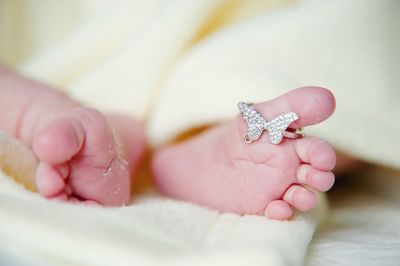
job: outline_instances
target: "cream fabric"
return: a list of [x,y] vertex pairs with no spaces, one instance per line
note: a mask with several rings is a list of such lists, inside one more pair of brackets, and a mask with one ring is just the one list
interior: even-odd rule
[[325,209],[322,205],[309,216],[299,217],[293,221],[287,222],[268,221],[265,217],[251,216],[240,216],[232,214],[223,214],[191,204],[149,195],[135,200],[132,205],[120,208],[107,208],[78,205],[70,205],[49,201],[36,194],[27,192],[5,175],[0,175],[0,235],[2,240],[0,244],[1,256],[0,265],[9,265],[8,261],[16,260],[22,265],[188,265],[221,265],[226,263],[230,265],[301,265],[308,245],[313,234],[317,218],[324,216],[321,212]]
[[344,266],[360,265],[369,266],[379,265],[392,266],[400,265],[400,242],[399,238],[400,210],[400,199],[399,195],[400,181],[400,171],[379,167],[370,167],[354,175],[351,180],[343,180],[346,184],[332,193],[332,209],[329,220],[321,231],[316,236],[310,248],[307,266],[335,266],[339,265]]
[[292,88],[309,85],[325,86],[333,91],[337,99],[337,111],[331,119],[320,126],[307,128],[307,132],[327,139],[337,147],[348,153],[360,158],[400,168],[399,154],[400,150],[400,124],[396,118],[400,112],[400,91],[398,86],[400,79],[397,72],[400,68],[399,48],[393,45],[400,42],[399,20],[400,3],[391,0],[377,1],[370,0],[344,1],[307,1],[228,27],[216,33],[189,51],[187,56],[182,60],[165,86],[150,123],[150,135],[155,142],[163,142],[181,130],[200,123],[219,121],[231,117],[237,113],[236,103],[242,100],[254,102],[275,97]]
[[[260,101],[274,97],[292,88],[312,84],[329,87],[337,96],[338,106],[336,115],[322,126],[312,127],[308,132],[325,138],[344,151],[366,160],[399,167],[400,127],[387,114],[396,117],[399,113],[397,89],[399,62],[395,43],[399,41],[398,21],[399,3],[395,0],[348,0],[326,1],[319,0],[297,1],[224,0],[76,1],[67,1],[50,4],[46,1],[4,1],[0,2],[0,41],[0,55],[23,73],[58,86],[80,101],[104,110],[126,112],[140,116],[146,123],[151,142],[155,147],[169,140],[182,130],[201,124],[229,119],[237,112],[236,104],[239,100]],[[301,265],[317,223],[324,218],[327,209],[324,201],[310,216],[299,216],[291,222],[277,222],[261,217],[222,214],[190,204],[149,195],[124,208],[114,209],[67,205],[47,201],[20,188],[6,176],[0,178],[0,237],[8,240],[1,244],[7,254],[24,255],[29,262],[51,265],[89,264],[96,265],[128,265],[138,263],[142,265],[178,264],[217,265]],[[12,140],[5,140],[3,148],[13,144],[12,151],[24,158],[32,158],[31,154]],[[30,175],[31,170],[20,170]],[[17,46],[13,40],[22,41]]]

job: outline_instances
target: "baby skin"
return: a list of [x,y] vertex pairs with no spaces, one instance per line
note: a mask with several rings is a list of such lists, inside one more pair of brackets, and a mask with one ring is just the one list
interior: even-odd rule
[[[156,182],[160,190],[169,196],[179,199],[186,200],[222,211],[243,214],[252,214],[265,215],[272,219],[285,220],[292,216],[294,208],[300,211],[307,211],[315,207],[317,203],[317,197],[312,190],[323,191],[329,190],[334,182],[334,175],[332,171],[336,162],[336,156],[332,147],[324,140],[314,137],[308,137],[297,139],[290,139],[286,138],[278,145],[272,144],[264,135],[258,140],[249,144],[243,140],[247,125],[239,115],[231,121],[213,128],[184,142],[166,147],[156,152],[152,166]],[[331,92],[323,88],[315,87],[303,87],[289,92],[279,97],[269,101],[256,104],[255,107],[265,119],[270,120],[285,112],[296,112],[300,118],[292,123],[289,127],[295,129],[320,123],[329,117],[335,110],[335,100]]]
[[[335,153],[330,145],[321,139],[310,137],[295,140],[286,138],[278,145],[272,144],[264,137],[250,144],[243,142],[246,130],[246,123],[239,116],[229,122],[212,128],[201,134],[181,143],[172,145],[156,151],[152,163],[153,172],[158,188],[165,194],[175,198],[192,202],[219,210],[241,214],[254,214],[265,215],[273,219],[284,220],[292,217],[292,207],[304,212],[311,209],[318,203],[316,197],[310,188],[321,191],[327,191],[333,185],[334,177],[331,171],[336,163]],[[95,202],[107,206],[118,206],[128,203],[130,199],[131,178],[138,166],[145,150],[145,139],[142,127],[135,119],[120,115],[106,115],[94,109],[84,107],[62,94],[44,85],[19,76],[6,69],[0,67],[0,128],[21,141],[33,150],[39,161],[35,179],[38,191],[47,198],[71,201]],[[254,107],[268,120],[282,113],[290,111],[297,113],[300,118],[289,126],[295,128],[317,124],[328,118],[334,112],[335,104],[333,95],[326,89],[314,87],[306,87],[291,91],[273,100],[258,104]]]
[[19,140],[32,149],[39,161],[35,179],[37,190],[44,196],[50,199],[56,199],[68,201],[83,201],[89,203],[96,203],[109,206],[119,206],[125,204],[130,200],[131,178],[135,171],[145,150],[144,132],[136,119],[121,115],[105,115],[95,109],[83,107],[66,96],[47,86],[19,76],[6,69],[0,67],[0,128]]

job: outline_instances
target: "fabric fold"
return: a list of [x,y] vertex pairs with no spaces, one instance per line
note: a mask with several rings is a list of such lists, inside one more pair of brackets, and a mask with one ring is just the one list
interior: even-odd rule
[[[398,157],[400,126],[392,121],[400,112],[396,104],[398,77],[399,62],[393,43],[399,42],[398,20],[399,2],[395,0],[341,0],[330,2],[318,0],[299,1],[291,4],[287,1],[193,1],[179,0],[169,1],[153,0],[149,1],[123,1],[106,5],[98,12],[93,13],[56,45],[37,54],[18,67],[25,74],[61,87],[66,92],[83,103],[108,111],[124,112],[139,116],[147,123],[151,144],[155,147],[167,142],[186,129],[199,125],[220,122],[231,118],[237,113],[236,103],[243,100],[257,102],[273,98],[290,89],[309,84],[329,87],[337,95],[338,111],[333,118],[322,125],[307,129],[307,133],[325,138],[339,148],[359,158],[400,168]],[[149,195],[135,199],[131,205],[116,209],[65,204],[49,201],[20,187],[6,175],[0,175],[0,237],[7,240],[0,246],[45,265],[68,265],[72,264],[113,265],[220,265],[225,262],[234,265],[302,265],[315,230],[326,216],[328,208],[324,197],[320,199],[320,205],[312,213],[299,215],[292,221],[280,222],[268,220],[264,217],[226,214],[191,204]],[[13,147],[8,159],[27,158],[28,164],[6,173],[15,177],[19,169],[32,179],[36,162],[30,152],[7,137],[0,142],[0,148]],[[230,10],[222,21],[213,21],[226,7]],[[286,7],[274,9],[279,4]]]
[[[400,126],[391,119],[400,113],[399,107],[393,97],[398,93],[396,87],[399,82],[398,75],[393,75],[393,69],[400,69],[400,63],[396,49],[390,49],[393,39],[400,40],[397,15],[400,10],[398,1],[386,0],[381,2],[360,0],[350,2],[341,0],[327,3],[326,1],[306,1],[233,25],[213,34],[190,50],[180,62],[166,83],[158,102],[153,111],[149,126],[149,135],[155,144],[166,142],[179,132],[187,128],[231,119],[237,112],[236,104],[240,101],[258,102],[268,100],[294,88],[309,85],[323,86],[332,90],[337,100],[337,109],[332,118],[320,125],[306,128],[307,133],[326,139],[340,149],[358,158],[399,168],[400,163],[398,159]],[[371,149],[369,142],[379,149]],[[356,13],[357,20],[353,21]]]

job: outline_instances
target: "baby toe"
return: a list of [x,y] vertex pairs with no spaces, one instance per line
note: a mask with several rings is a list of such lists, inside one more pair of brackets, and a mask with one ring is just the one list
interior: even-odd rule
[[44,162],[40,162],[36,174],[36,183],[39,193],[47,197],[51,197],[55,196],[63,190],[65,185],[64,180],[57,170],[53,167],[50,165]]
[[299,139],[295,141],[295,147],[297,154],[302,161],[308,163],[312,165],[316,168],[320,170],[327,171],[331,171],[334,167],[336,163],[336,156],[335,152],[333,148],[330,144],[323,140],[318,138],[312,137],[307,137],[305,138]]
[[301,211],[307,211],[314,208],[316,206],[317,202],[317,198],[315,194],[311,191],[299,185],[292,185],[286,192],[283,197],[283,200],[290,204],[292,206]]
[[333,185],[335,180],[335,177],[333,173],[329,171],[323,171],[316,169],[312,166],[308,164],[303,164],[298,168],[297,172],[297,176],[296,177],[299,183],[306,184],[313,188],[322,192],[328,191]]
[[293,211],[291,206],[286,202],[282,200],[275,200],[271,202],[270,202],[266,208],[265,210],[265,214],[268,218],[276,220],[286,220],[290,218],[293,214]]

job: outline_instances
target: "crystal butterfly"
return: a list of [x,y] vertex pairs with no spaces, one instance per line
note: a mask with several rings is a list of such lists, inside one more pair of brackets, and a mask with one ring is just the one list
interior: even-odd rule
[[243,119],[247,124],[247,133],[245,139],[246,143],[251,143],[251,142],[259,139],[264,130],[267,130],[269,139],[271,143],[275,144],[279,144],[283,139],[284,133],[290,124],[299,118],[297,114],[293,112],[284,113],[278,116],[270,121],[265,120],[258,111],[254,108],[252,104],[242,102],[238,102],[238,107]]

